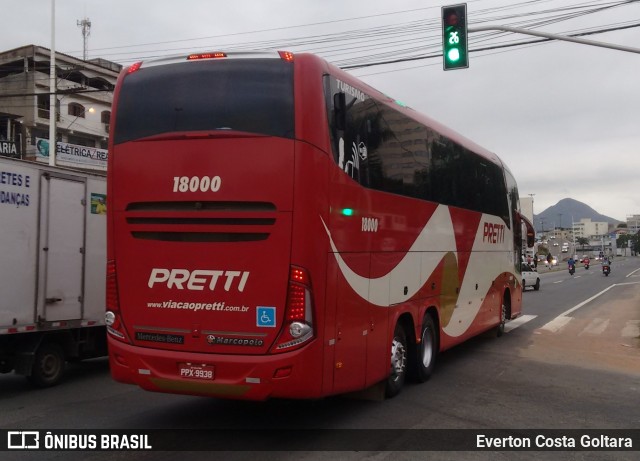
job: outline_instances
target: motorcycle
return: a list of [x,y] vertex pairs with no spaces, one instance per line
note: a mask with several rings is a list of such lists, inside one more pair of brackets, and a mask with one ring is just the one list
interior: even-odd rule
[[586,270],[588,270],[590,266],[590,265],[589,261],[585,261],[584,264],[585,271]]
[[570,275],[574,275],[575,271],[575,265],[571,264],[570,264],[568,268],[569,270]]
[[603,274],[606,276],[608,276],[610,272],[610,265],[608,264],[603,264],[602,269]]

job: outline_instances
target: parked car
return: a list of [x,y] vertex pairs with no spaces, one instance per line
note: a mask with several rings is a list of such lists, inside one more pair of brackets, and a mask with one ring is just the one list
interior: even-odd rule
[[539,275],[536,269],[530,265],[526,263],[522,263],[521,270],[523,292],[528,287],[533,287],[534,290],[538,291],[540,288],[540,280]]

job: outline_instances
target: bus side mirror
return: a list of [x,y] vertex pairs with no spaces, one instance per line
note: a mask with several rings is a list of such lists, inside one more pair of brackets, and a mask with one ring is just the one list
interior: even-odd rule
[[535,230],[532,224],[528,219],[518,212],[517,214],[518,220],[520,223],[525,225],[526,229],[526,239],[527,247],[533,248],[535,243]]
[[535,233],[533,229],[529,230],[528,228],[527,233],[527,245],[529,248],[533,248],[535,243]]
[[346,98],[345,93],[341,92],[334,95],[334,115],[335,125],[336,129],[340,131],[344,131],[346,127]]

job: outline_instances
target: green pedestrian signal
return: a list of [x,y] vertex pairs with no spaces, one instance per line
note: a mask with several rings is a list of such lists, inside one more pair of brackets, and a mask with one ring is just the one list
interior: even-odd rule
[[443,66],[444,70],[451,70],[469,67],[468,58],[467,21],[466,4],[457,4],[459,5],[445,6],[441,8],[442,14],[443,54]]

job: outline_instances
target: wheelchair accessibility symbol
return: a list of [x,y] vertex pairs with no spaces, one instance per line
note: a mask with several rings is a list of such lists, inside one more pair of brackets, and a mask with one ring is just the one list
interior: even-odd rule
[[276,327],[276,312],[275,307],[257,306],[256,314],[257,316],[257,321],[256,325],[259,327]]

